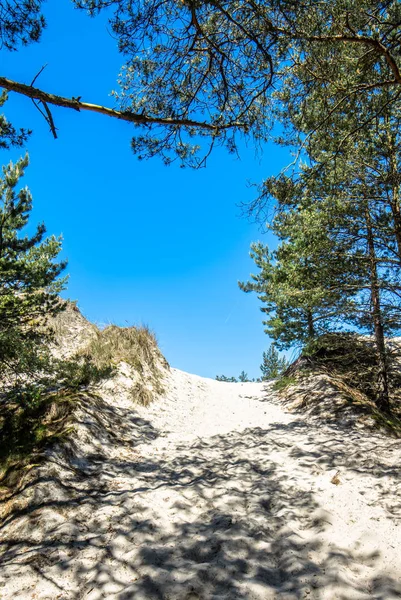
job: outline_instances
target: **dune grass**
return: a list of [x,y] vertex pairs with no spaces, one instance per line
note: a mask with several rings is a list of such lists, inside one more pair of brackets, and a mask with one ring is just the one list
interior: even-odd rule
[[[29,464],[36,461],[46,446],[65,435],[67,423],[76,405],[90,387],[114,376],[118,373],[118,365],[123,362],[133,368],[132,388],[128,390],[133,402],[142,405],[148,405],[155,397],[163,392],[161,366],[168,366],[158,347],[156,337],[147,326],[122,328],[112,325],[101,330],[90,324],[91,329],[88,344],[67,359],[55,359],[52,364],[53,371],[37,381],[27,381],[11,388],[4,387],[0,395],[0,486],[7,486],[17,478]],[[66,321],[67,313],[63,313],[61,332],[69,325]],[[60,333],[61,343],[63,337]]]
[[[321,413],[331,414],[334,419],[342,417],[347,410],[357,416],[360,422],[369,422],[375,428],[384,429],[393,436],[401,437],[401,347],[396,343],[388,343],[389,378],[391,406],[391,414],[384,413],[377,408],[375,401],[377,392],[376,388],[378,364],[374,344],[370,338],[352,333],[348,334],[327,334],[319,338],[304,349],[301,355],[283,374],[275,385],[275,389],[289,398],[302,398],[298,405],[301,410],[308,409],[317,415]],[[315,385],[319,376],[326,377],[327,387]],[[336,390],[334,396],[332,390]]]
[[142,405],[148,405],[152,400],[155,394],[163,393],[161,365],[168,368],[168,364],[159,350],[155,334],[146,326],[121,328],[114,325],[111,325],[102,330],[98,330],[84,350],[79,353],[98,370],[115,369],[119,363],[123,362],[131,366],[138,373],[138,379],[132,387],[131,394],[133,401]]
[[154,334],[147,326],[133,327],[119,327],[111,325],[102,330],[98,330],[81,354],[90,357],[94,365],[100,368],[111,365],[115,365],[122,361],[143,372],[146,364],[151,370],[156,367],[157,359],[162,357],[158,348],[156,338]]

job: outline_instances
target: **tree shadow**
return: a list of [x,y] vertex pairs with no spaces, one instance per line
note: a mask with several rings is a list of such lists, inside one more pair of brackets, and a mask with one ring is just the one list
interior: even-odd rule
[[[102,440],[96,452],[76,454],[73,447],[53,452],[14,498],[17,502],[1,524],[0,581],[8,593],[2,597],[32,598],[35,592],[40,597],[78,599],[112,598],[141,600],[250,599],[352,598],[385,600],[401,596],[401,583],[375,569],[379,557],[375,551],[349,550],[328,544],[325,534],[331,526],[327,514],[318,503],[312,489],[294,474],[285,472],[273,456],[277,449],[285,451],[305,469],[318,462],[324,468],[343,468],[356,474],[370,473],[380,482],[384,477],[400,482],[400,468],[390,464],[390,448],[385,453],[385,442],[367,438],[363,447],[356,433],[332,427],[320,430],[299,420],[285,424],[273,424],[267,429],[256,428],[178,444],[171,450],[149,445],[146,457],[137,448],[139,443],[153,440],[160,434],[146,420],[112,407],[105,422],[92,404],[80,416],[84,428]],[[368,448],[372,446],[383,461],[369,460]],[[107,430],[118,423],[122,426],[119,434]],[[116,455],[116,434],[122,442]],[[134,433],[131,445],[126,439],[130,431]]]

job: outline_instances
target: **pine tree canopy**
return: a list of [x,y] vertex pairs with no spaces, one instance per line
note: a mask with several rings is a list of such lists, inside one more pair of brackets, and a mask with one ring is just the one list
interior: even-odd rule
[[59,311],[61,307],[58,295],[65,285],[66,279],[60,276],[66,265],[63,261],[55,262],[61,249],[61,239],[53,236],[45,238],[45,228],[43,224],[39,225],[32,237],[23,232],[29,220],[32,204],[32,196],[27,188],[15,190],[28,164],[28,156],[3,167],[3,175],[0,179],[0,364],[3,370],[9,368],[25,373],[33,369],[39,360],[40,348],[38,344],[45,338],[45,321],[47,317]]
[[[287,122],[288,115],[297,120],[298,130],[311,135],[337,118],[346,123],[348,114],[368,104],[375,109],[366,119],[367,124],[391,104],[399,105],[401,78],[401,54],[400,45],[401,7],[397,0],[382,2],[370,0],[329,0],[325,2],[284,0],[256,1],[241,0],[204,2],[197,0],[185,0],[181,2],[160,2],[156,0],[73,0],[72,5],[92,16],[107,10],[111,28],[125,59],[115,96],[115,108],[109,108],[83,101],[80,97],[60,96],[36,87],[9,79],[6,73],[0,75],[0,87],[33,99],[42,110],[53,134],[57,135],[51,107],[58,106],[82,111],[86,109],[141,126],[132,142],[133,151],[143,158],[161,153],[167,162],[176,159],[194,165],[204,164],[203,159],[215,144],[225,144],[229,150],[235,150],[236,134],[250,135],[261,142],[271,136],[273,123],[279,118]],[[39,41],[45,22],[41,13],[42,1],[0,2],[0,31],[3,51],[17,50],[20,45]],[[28,132],[16,131],[4,118],[0,123],[2,144],[21,143]],[[291,126],[283,137],[293,142],[295,133]],[[377,102],[377,92],[384,90],[388,100]]]

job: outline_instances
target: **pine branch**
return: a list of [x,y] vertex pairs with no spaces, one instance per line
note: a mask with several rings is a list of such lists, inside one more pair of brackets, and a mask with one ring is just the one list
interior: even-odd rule
[[215,125],[211,123],[193,120],[186,118],[152,117],[145,114],[138,114],[127,111],[120,111],[107,107],[81,101],[80,97],[76,97],[69,98],[46,92],[35,87],[11,80],[4,77],[0,77],[0,88],[23,95],[32,99],[39,101],[45,106],[49,104],[78,111],[84,110],[101,114],[110,117],[140,125],[160,125],[186,127],[194,127],[215,132],[231,128],[241,128],[245,125],[237,122],[225,123],[219,125]]

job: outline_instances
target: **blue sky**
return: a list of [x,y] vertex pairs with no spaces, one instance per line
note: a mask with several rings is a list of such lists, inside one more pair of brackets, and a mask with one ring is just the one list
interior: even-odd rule
[[[206,170],[181,169],[177,164],[166,168],[159,159],[139,162],[130,151],[131,126],[96,114],[80,114],[64,109],[53,109],[59,140],[53,140],[47,125],[28,99],[11,94],[5,113],[15,125],[33,128],[34,132],[27,146],[31,161],[24,182],[32,191],[34,200],[33,221],[44,221],[49,233],[64,235],[63,254],[68,259],[70,279],[65,296],[76,299],[84,315],[98,324],[115,323],[121,325],[146,323],[155,331],[162,350],[172,366],[204,376],[213,377],[217,374],[236,375],[243,369],[252,377],[258,377],[262,353],[271,343],[263,331],[260,303],[255,296],[240,292],[237,280],[246,280],[255,267],[249,256],[249,244],[258,238],[269,244],[275,243],[259,227],[240,217],[239,203],[251,200],[256,192],[249,185],[279,171],[288,161],[287,153],[273,145],[265,147],[263,155],[256,157],[253,147],[242,148],[240,161],[220,148],[211,155]],[[106,18],[89,19],[83,12],[74,10],[69,0],[44,3],[44,13],[48,23],[42,42],[12,54],[1,51],[2,75],[28,84],[43,65],[48,65],[35,84],[45,90],[68,96],[81,96],[84,101],[114,105],[110,96],[124,58],[117,53],[116,42],[108,32]],[[2,152],[2,163],[17,158],[21,151]]]

